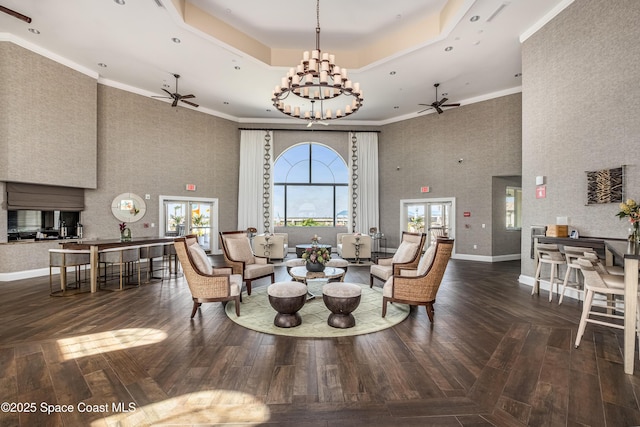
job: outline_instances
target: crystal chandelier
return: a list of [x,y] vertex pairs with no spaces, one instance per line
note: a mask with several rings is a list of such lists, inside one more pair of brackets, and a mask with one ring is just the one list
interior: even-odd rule
[[[275,87],[272,97],[273,105],[280,111],[289,116],[310,121],[309,126],[315,122],[320,122],[345,117],[355,113],[363,104],[363,93],[358,82],[352,82],[348,77],[347,70],[335,64],[335,55],[321,52],[320,45],[319,0],[317,0],[316,12],[317,16],[316,37],[316,46],[314,51],[304,51],[302,61],[295,67],[290,69],[286,76],[282,78],[280,85]],[[288,99],[291,94],[296,96]]]

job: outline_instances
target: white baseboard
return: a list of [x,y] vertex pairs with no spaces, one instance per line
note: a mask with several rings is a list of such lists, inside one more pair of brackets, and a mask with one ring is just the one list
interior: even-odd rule
[[[519,283],[520,283],[533,288],[535,282],[534,277],[523,275],[521,274],[518,279]],[[577,300],[581,300],[581,293],[577,291],[573,288],[568,288],[565,293],[564,298],[571,298]],[[540,284],[540,290],[546,293],[550,292],[549,291],[549,282],[543,280]],[[553,302],[557,303],[559,299],[559,294],[562,290],[562,285],[560,284],[557,289],[558,294],[554,296]],[[548,299],[548,293],[544,296]]]
[[[0,273],[0,282],[5,282],[17,280],[26,279],[45,276],[49,275],[49,267],[45,268],[30,270],[14,272],[6,273]],[[59,269],[54,269],[52,274],[59,274]]]
[[492,263],[495,262],[499,262],[517,260],[521,259],[521,254],[511,254],[496,256],[473,255],[469,254],[457,254],[452,255],[453,259],[467,260]]

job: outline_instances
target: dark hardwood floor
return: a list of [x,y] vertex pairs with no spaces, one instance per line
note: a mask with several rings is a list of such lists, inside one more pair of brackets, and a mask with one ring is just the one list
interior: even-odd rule
[[[191,321],[191,296],[182,277],[119,292],[102,292],[65,297],[49,297],[48,277],[0,283],[0,396],[11,405],[0,412],[0,426],[208,425],[325,427],[332,426],[640,426],[638,395],[640,388],[639,368],[633,376],[623,374],[622,332],[589,324],[579,350],[572,347],[582,305],[571,298],[558,307],[557,300],[550,304],[546,292],[532,298],[531,288],[518,283],[519,262],[487,263],[451,260],[435,305],[435,322],[431,325],[423,308],[413,311],[403,323],[379,333],[335,339],[302,339],[267,335],[247,330],[227,319],[220,303],[205,304]],[[368,283],[368,266],[349,268],[346,281]],[[276,268],[276,281],[288,278],[284,266]],[[253,286],[266,286],[267,281],[260,279]]]

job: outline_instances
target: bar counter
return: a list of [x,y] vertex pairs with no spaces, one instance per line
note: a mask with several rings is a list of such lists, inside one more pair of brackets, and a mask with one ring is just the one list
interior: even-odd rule
[[59,243],[63,249],[86,250],[90,250],[90,259],[91,293],[97,292],[98,267],[99,261],[99,252],[103,250],[121,247],[139,246],[162,243],[166,244],[174,242],[174,237],[141,237],[137,238],[133,238],[129,241],[122,241],[118,239],[90,240],[62,241]]

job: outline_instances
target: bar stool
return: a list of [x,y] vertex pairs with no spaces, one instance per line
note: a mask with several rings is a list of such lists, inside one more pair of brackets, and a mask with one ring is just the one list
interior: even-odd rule
[[[567,266],[562,287],[562,292],[561,292],[558,304],[562,304],[563,299],[567,287],[574,289],[578,292],[579,295],[584,294],[583,279],[581,278],[580,267],[575,261],[580,258],[584,257],[585,253],[591,253],[597,256],[593,248],[573,246],[564,246],[564,253]],[[573,272],[575,280],[570,282],[570,277]]]
[[[86,266],[90,264],[90,250],[56,249],[49,249],[50,266],[49,267],[49,275],[50,295],[54,295],[60,293],[64,294],[68,287],[67,278],[67,267],[75,267],[75,280],[76,288],[79,290],[83,281],[81,278],[81,268],[85,265],[85,274],[84,281],[86,281]],[[60,274],[60,291],[53,291],[52,278],[53,268],[59,268]]]
[[130,285],[137,286],[141,283],[140,278],[140,270],[139,266],[140,254],[140,246],[127,246],[125,247],[120,247],[105,249],[99,252],[99,264],[105,264],[104,269],[104,282],[106,283],[107,279],[106,274],[107,265],[119,265],[119,288],[116,290],[125,290],[125,282],[129,283],[128,279],[134,268],[137,273],[137,282]]
[[560,282],[559,273],[558,275],[560,265],[566,265],[566,260],[556,244],[538,244],[536,249],[538,256],[538,263],[535,275],[534,284],[532,291],[532,295],[540,292],[540,282],[543,281],[541,274],[542,266],[547,264],[550,268],[550,273],[548,281],[550,285],[549,294],[549,302],[553,301],[553,287],[556,286],[556,293]]
[[[624,277],[619,275],[601,274],[598,270],[598,260],[584,258],[580,258],[575,261],[579,266],[584,277],[585,298],[582,313],[576,338],[575,347],[578,348],[585,330],[587,323],[591,323],[624,330],[624,316],[615,312],[616,306],[615,302],[617,298],[624,297]],[[607,297],[606,303],[594,302],[594,297],[597,293]],[[601,310],[593,310],[598,306]],[[619,323],[613,323],[616,319]]]
[[164,269],[163,262],[161,262],[160,267],[155,269],[154,268],[153,260],[157,258],[162,258],[162,261],[164,261],[164,256],[165,246],[164,242],[159,244],[154,244],[144,245],[140,246],[140,260],[146,260],[147,264],[147,275],[145,283],[151,283],[153,279],[163,281],[163,275],[159,276],[153,276],[154,271],[163,271]]
[[172,243],[165,243],[164,248],[164,264],[168,265],[168,269],[165,267],[166,270],[168,270],[168,277],[182,277],[183,275],[180,271],[180,265],[173,241]]

